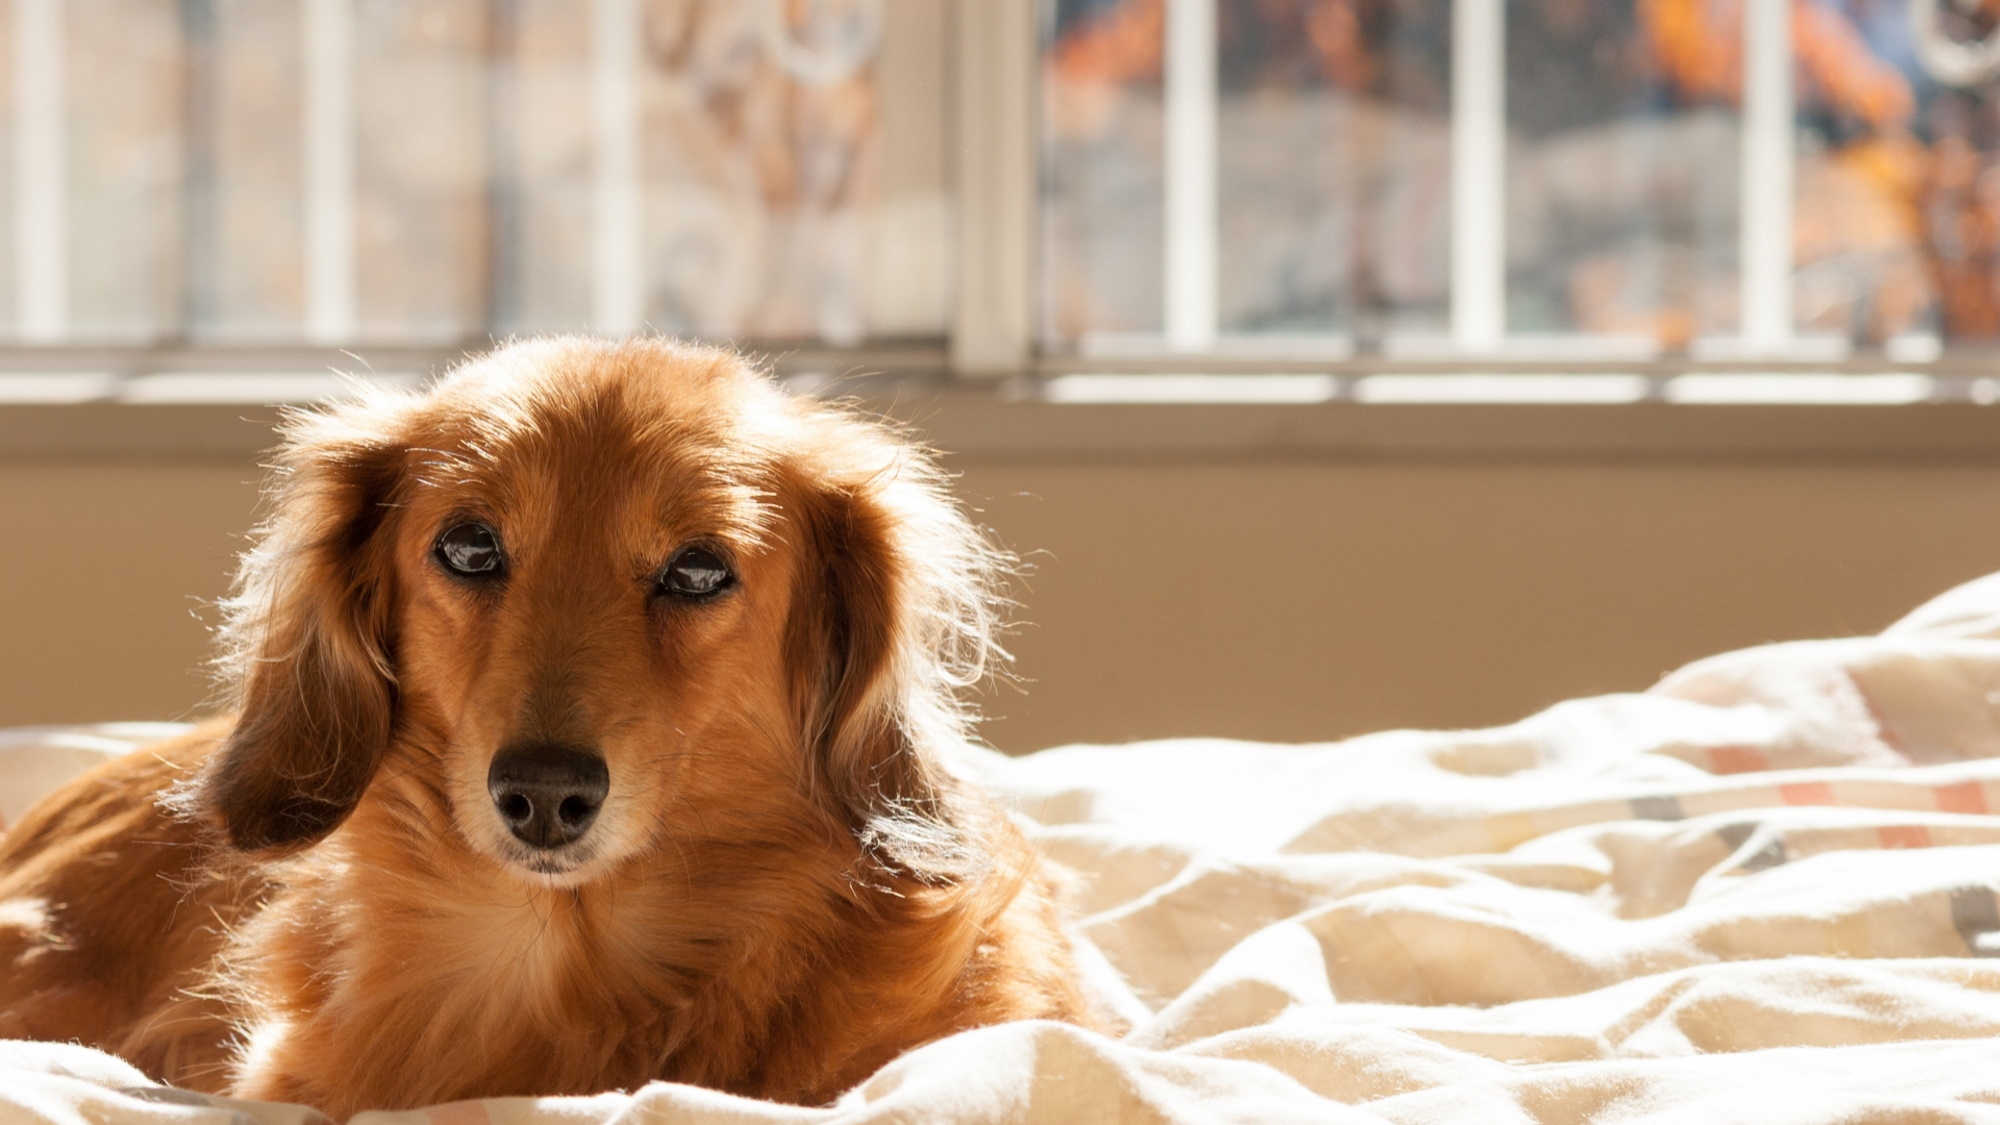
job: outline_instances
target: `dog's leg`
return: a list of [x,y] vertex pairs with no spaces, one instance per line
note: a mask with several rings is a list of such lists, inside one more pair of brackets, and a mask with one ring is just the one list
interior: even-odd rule
[[255,879],[215,877],[204,869],[197,829],[160,810],[157,796],[184,777],[212,748],[219,730],[213,727],[113,760],[75,779],[33,807],[0,841],[0,1036],[77,1041],[122,1055],[157,1078],[202,1089],[220,1085],[215,1065],[223,1056],[231,1028],[218,1003],[186,995],[202,981],[240,904],[256,897]]

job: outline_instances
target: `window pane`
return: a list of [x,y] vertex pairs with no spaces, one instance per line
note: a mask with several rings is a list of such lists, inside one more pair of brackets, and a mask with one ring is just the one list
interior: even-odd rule
[[186,193],[186,329],[192,337],[220,342],[279,341],[298,336],[302,321],[304,224],[301,200],[302,32],[299,6],[258,0],[212,0],[205,4],[185,4],[190,55],[188,122],[190,134]]
[[1220,321],[1226,333],[1351,334],[1364,351],[1391,335],[1439,335],[1448,319],[1450,124],[1449,0],[1298,0],[1288,3],[1225,0],[1219,7],[1219,87]]
[[[43,214],[68,216],[26,264],[14,242],[20,207],[12,175],[0,184],[0,326],[23,333],[15,268],[32,266],[54,311],[36,314],[42,337],[57,342],[301,342],[312,303],[317,332],[353,307],[358,342],[456,342],[497,333],[590,329],[601,316],[607,277],[649,328],[723,336],[856,342],[869,337],[942,335],[950,300],[946,183],[946,0],[812,0],[808,2],[524,0],[75,0],[36,6],[27,26],[61,51],[37,105],[67,156],[45,163]],[[598,148],[607,117],[599,13],[627,12],[624,46],[637,65],[622,88],[635,158],[637,217],[620,249],[637,257],[637,271],[603,268],[597,209],[605,186]],[[0,114],[0,159],[16,168],[23,110]],[[308,75],[330,75],[331,100],[308,101]],[[12,5],[0,5],[0,47],[20,30]],[[352,35],[309,41],[308,19]],[[352,294],[342,284],[341,251],[353,256]],[[0,74],[0,100],[12,104],[12,73]],[[350,118],[352,134],[314,130]],[[352,243],[336,236],[351,207]],[[308,165],[332,170],[308,186]],[[352,179],[337,173],[351,146]]]
[[646,243],[651,266],[648,308],[652,323],[665,330],[854,342],[867,334],[867,223],[874,198],[880,157],[875,69],[882,6],[858,0],[779,5],[714,2],[694,5],[656,1],[648,6],[646,117]]
[[1043,53],[1042,232],[1042,331],[1047,345],[1062,349],[1099,334],[1159,333],[1162,327],[1163,225],[1163,0],[1053,0]]
[[[1968,71],[1949,65],[1994,34],[1996,7],[1915,0],[1820,0],[1794,9],[1793,30],[1799,61],[1801,138],[1798,184],[1798,314],[1802,324],[1867,345],[1898,342],[1945,343],[1991,345],[2000,335],[2000,134],[2000,96],[1991,62]],[[1926,10],[1937,22],[1925,45],[1912,35],[1911,7]]]
[[67,19],[65,94],[67,98],[70,325],[80,335],[116,341],[143,341],[172,333],[180,321],[180,194],[183,152],[180,6],[172,0],[76,0],[60,7]]
[[486,154],[482,115],[485,34],[484,5],[474,0],[355,0],[356,268],[361,331],[364,338],[450,341],[473,335],[485,321]]
[[[1395,334],[1440,334],[1448,317],[1450,0],[1217,0],[1217,326],[1227,339],[1276,337],[1310,346],[1313,338],[1354,338],[1364,350]],[[1044,45],[1043,338],[1050,348],[1089,348],[1162,332],[1165,134],[1163,70],[1164,0],[1056,0]]]
[[1696,337],[1733,335],[1738,321],[1737,267],[1742,5],[1703,0],[1514,0],[1508,5],[1507,48],[1509,332],[1623,338],[1670,352],[1685,352]]
[[498,332],[524,332],[573,329],[590,323],[592,294],[591,231],[593,144],[586,124],[592,120],[590,0],[517,0],[494,4],[490,25],[494,38],[487,128],[494,147],[488,201],[492,209],[490,318]]

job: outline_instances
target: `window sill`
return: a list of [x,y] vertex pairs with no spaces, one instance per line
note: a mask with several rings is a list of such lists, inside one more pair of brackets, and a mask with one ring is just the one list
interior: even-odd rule
[[[1178,460],[1497,461],[2000,462],[2000,407],[1958,403],[1876,406],[1393,404],[1056,404],[1008,399],[998,388],[967,388],[904,380],[854,395],[862,406],[900,420],[955,457],[988,461],[1109,462]],[[92,402],[77,404],[0,404],[0,460],[19,462],[196,462],[248,464],[273,445],[277,408],[226,404]]]
[[[777,375],[797,390],[846,398],[899,420],[954,457],[990,461],[1113,462],[1180,460],[1479,461],[2000,462],[2000,405],[1982,405],[1966,395],[1979,376],[1969,371],[1939,374],[1936,400],[1896,405],[1700,404],[1647,400],[1615,403],[1357,402],[1358,376],[1343,373],[1331,402],[1050,402],[1050,382],[1026,379],[973,382],[946,379],[944,350],[930,343],[893,344],[858,350],[771,347],[765,353]],[[272,446],[279,407],[261,404],[273,381],[296,380],[303,398],[325,391],[329,368],[370,370],[409,381],[447,366],[465,352],[456,349],[369,349],[366,365],[344,352],[236,349],[12,351],[0,353],[0,380],[28,372],[73,379],[97,371],[110,388],[82,402],[0,401],[0,462],[194,462],[250,464]],[[257,390],[234,401],[199,401],[134,391],[147,380],[227,380],[250,375]],[[875,374],[830,378],[828,373],[859,370]]]

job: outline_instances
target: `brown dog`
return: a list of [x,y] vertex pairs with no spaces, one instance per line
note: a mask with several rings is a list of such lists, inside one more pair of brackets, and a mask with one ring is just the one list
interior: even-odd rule
[[954,782],[939,759],[966,734],[959,694],[990,654],[996,556],[947,496],[932,462],[877,424],[784,394],[727,354],[652,340],[618,345],[570,339],[518,345],[466,366],[424,396],[379,394],[289,423],[270,520],[244,563],[222,632],[238,716],[108,764],[51,795],[0,842],[0,1036],[75,1039],[119,1053],[160,1078],[200,1089],[315,1105],[335,1116],[478,1096],[587,1093],[665,1078],[786,1101],[824,1103],[909,1047],[975,1025],[1020,1018],[1089,1019],[1045,875],[1004,816]]

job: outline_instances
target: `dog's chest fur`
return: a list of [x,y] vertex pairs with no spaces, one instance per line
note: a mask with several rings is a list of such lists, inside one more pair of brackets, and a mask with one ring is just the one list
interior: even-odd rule
[[[464,1096],[466,1091],[588,1092],[665,1078],[794,1099],[813,1096],[848,1054],[871,1055],[872,1028],[885,991],[927,988],[949,995],[958,974],[921,971],[932,958],[965,960],[948,942],[920,953],[912,941],[881,950],[856,948],[855,935],[882,932],[870,908],[907,905],[844,879],[832,853],[822,865],[799,862],[806,839],[740,846],[707,862],[573,889],[535,886],[520,875],[466,864],[450,836],[416,832],[383,801],[370,799],[346,827],[294,868],[285,902],[245,928],[231,960],[249,1017],[239,1090],[254,1096],[365,1106],[377,1088],[418,1104]],[[328,1086],[299,1089],[262,1075],[325,1073]],[[821,1027],[841,1025],[847,1050],[827,1051]],[[454,1073],[438,1065],[445,1058],[477,1059],[479,1070]],[[828,964],[826,948],[847,949],[856,965]],[[488,1045],[478,1055],[444,1049],[470,1039]],[[810,1052],[790,1052],[792,1042],[817,1042]]]

